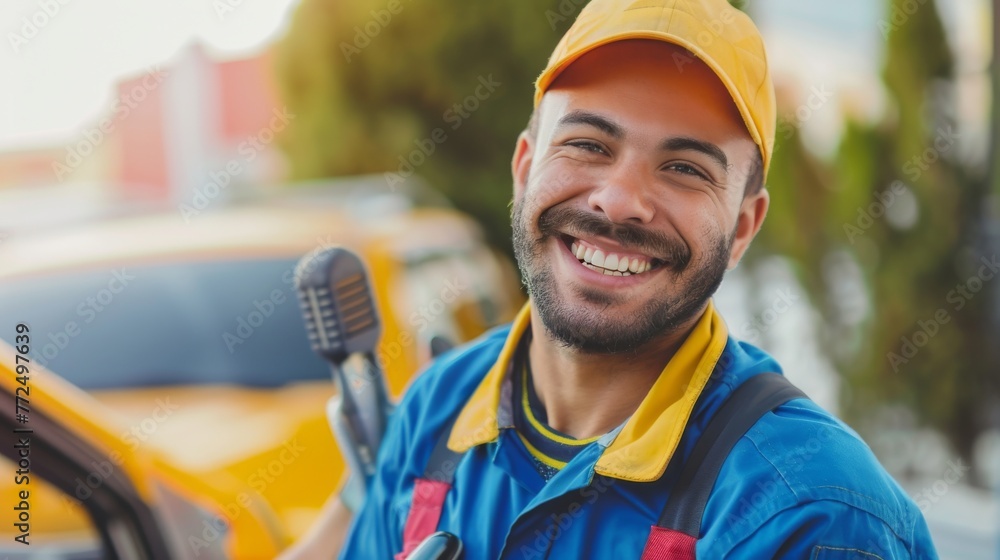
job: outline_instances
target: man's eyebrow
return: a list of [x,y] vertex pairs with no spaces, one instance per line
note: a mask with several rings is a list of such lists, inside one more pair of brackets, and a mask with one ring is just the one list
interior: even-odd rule
[[572,125],[587,125],[598,129],[613,138],[618,140],[624,137],[624,132],[623,128],[606,117],[599,114],[581,110],[576,110],[568,113],[559,119],[556,125],[557,129]]
[[722,149],[710,142],[704,141],[689,137],[675,137],[664,140],[659,147],[666,151],[680,151],[691,150],[703,153],[707,155],[718,162],[723,168],[728,170],[728,159]]

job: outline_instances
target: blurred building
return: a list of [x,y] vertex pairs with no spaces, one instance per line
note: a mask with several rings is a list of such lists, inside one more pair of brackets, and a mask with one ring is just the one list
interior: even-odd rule
[[130,194],[180,203],[191,200],[198,191],[215,192],[208,184],[214,182],[220,189],[220,198],[232,184],[272,182],[280,178],[282,172],[281,157],[273,141],[290,119],[279,103],[271,73],[271,59],[268,53],[252,58],[220,62],[212,60],[196,45],[183,52],[172,66],[119,83],[118,100],[134,98],[149,89],[148,99],[136,103],[133,115],[122,120],[118,149],[120,163],[116,167],[114,177]]
[[[178,206],[227,198],[234,185],[278,182],[283,176],[283,158],[274,141],[292,118],[278,100],[270,50],[250,58],[220,61],[211,57],[196,43],[179,52],[171,61],[117,83],[115,94],[101,119],[86,125],[61,144],[0,154],[0,194],[6,199],[16,191],[18,201],[36,194],[53,200],[58,193],[78,193],[89,200],[156,204]],[[0,211],[0,229],[10,229],[18,211],[7,204]],[[70,205],[79,209],[78,200]]]

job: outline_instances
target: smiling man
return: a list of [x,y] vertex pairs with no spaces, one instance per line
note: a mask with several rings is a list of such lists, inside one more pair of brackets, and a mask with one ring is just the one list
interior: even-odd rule
[[379,468],[346,543],[342,558],[406,558],[432,531],[448,531],[463,541],[466,558],[825,558],[932,558],[936,556],[921,514],[853,431],[779,379],[780,366],[761,350],[732,338],[710,299],[727,270],[736,266],[764,221],[770,199],[763,185],[773,147],[776,109],[763,44],[753,22],[722,0],[592,0],[560,42],[536,85],[535,112],[513,151],[513,242],[530,301],[514,322],[440,358],[414,382],[394,416],[379,455]]

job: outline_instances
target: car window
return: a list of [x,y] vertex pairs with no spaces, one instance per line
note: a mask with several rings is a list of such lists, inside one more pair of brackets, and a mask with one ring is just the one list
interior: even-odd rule
[[[298,258],[283,258],[131,265],[68,271],[26,278],[0,280],[0,317],[11,317],[29,325],[37,341],[32,347],[33,360],[86,390],[164,385],[231,384],[268,388],[295,381],[330,379],[326,364],[310,350],[294,288],[293,271]],[[10,344],[11,331],[0,334]]]

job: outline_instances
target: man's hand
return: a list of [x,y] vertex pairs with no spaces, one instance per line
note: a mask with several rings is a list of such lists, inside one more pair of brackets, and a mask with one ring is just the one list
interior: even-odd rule
[[341,502],[339,494],[335,493],[325,504],[318,519],[306,534],[297,542],[283,552],[276,560],[330,560],[338,557],[345,540],[352,518],[352,513]]

